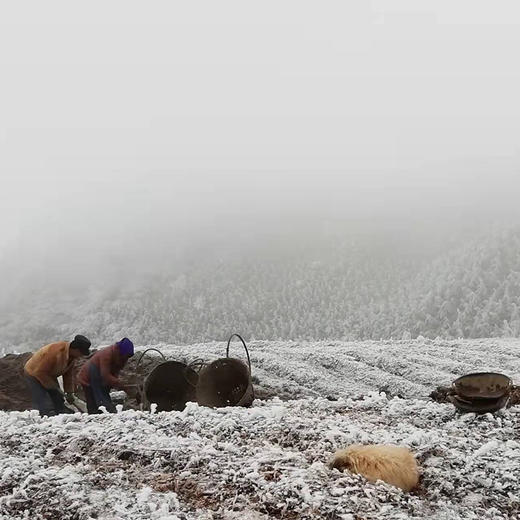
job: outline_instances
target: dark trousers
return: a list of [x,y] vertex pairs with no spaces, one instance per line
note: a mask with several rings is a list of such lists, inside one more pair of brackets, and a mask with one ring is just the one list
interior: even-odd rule
[[47,389],[34,377],[26,375],[26,379],[30,390],[33,408],[38,409],[41,416],[53,416],[64,413],[74,413],[74,411],[65,406],[63,395],[56,389]]
[[101,413],[99,409],[100,406],[104,406],[109,413],[116,413],[116,409],[110,397],[110,387],[106,386],[102,378],[99,370],[97,366],[91,363],[89,369],[89,386],[83,386],[83,390],[86,398],[87,410],[89,414],[96,414]]

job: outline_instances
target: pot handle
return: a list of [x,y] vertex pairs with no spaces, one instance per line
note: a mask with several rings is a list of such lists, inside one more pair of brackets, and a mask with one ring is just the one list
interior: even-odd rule
[[227,343],[226,355],[229,359],[229,351],[231,340],[236,336],[242,343],[244,347],[247,357],[249,372],[251,375],[251,364],[248,349],[244,340],[240,335],[235,333],[236,334],[232,334]]
[[157,349],[155,348],[149,348],[147,349],[141,353],[141,355],[138,360],[136,366],[136,370],[138,369],[141,362],[141,361],[146,353],[150,351],[155,351],[159,353],[162,357],[165,362],[166,360],[166,359],[163,353]]
[[191,368],[197,372],[201,372],[199,371],[208,363],[201,358],[197,358],[191,362],[187,365],[190,369]]

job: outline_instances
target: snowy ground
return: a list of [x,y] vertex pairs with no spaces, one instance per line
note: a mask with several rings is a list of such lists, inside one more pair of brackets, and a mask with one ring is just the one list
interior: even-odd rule
[[[491,415],[457,414],[452,406],[428,401],[427,396],[437,384],[446,384],[461,373],[485,369],[500,370],[520,381],[520,341],[485,340],[457,342],[425,341],[346,343],[251,343],[253,374],[263,392],[296,397],[293,401],[257,401],[252,409],[206,409],[190,403],[184,412],[154,414],[130,411],[114,415],[90,417],[80,414],[42,420],[33,412],[0,412],[0,519],[212,519],[317,518],[354,520],[415,518],[450,519],[520,519],[520,406]],[[417,491],[408,495],[383,483],[369,484],[363,478],[328,469],[327,464],[334,450],[352,443],[400,443],[414,450],[422,469],[422,483]],[[225,352],[222,344],[162,348],[172,359],[216,358]],[[232,352],[240,353],[238,343]]]

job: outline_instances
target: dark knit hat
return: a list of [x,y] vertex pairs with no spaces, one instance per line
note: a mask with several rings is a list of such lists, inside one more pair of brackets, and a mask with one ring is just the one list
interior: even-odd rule
[[91,353],[89,349],[91,345],[91,343],[89,339],[82,335],[76,335],[74,339],[70,344],[70,348],[73,348],[79,350],[83,355],[87,356]]
[[115,344],[118,346],[119,351],[121,355],[127,355],[131,358],[134,354],[134,346],[132,342],[132,341],[125,337]]

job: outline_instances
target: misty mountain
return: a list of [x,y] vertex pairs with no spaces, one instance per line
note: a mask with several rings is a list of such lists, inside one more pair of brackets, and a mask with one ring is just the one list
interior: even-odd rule
[[431,337],[438,335],[445,337],[518,337],[520,331],[520,231],[516,229],[499,233],[467,244],[445,255],[428,265],[411,281],[400,289],[389,302],[388,312],[383,312],[380,329],[382,336],[396,335],[402,330],[409,330],[412,336],[420,334]]
[[255,7],[233,0],[229,4],[164,2],[151,8],[140,2],[112,2],[79,10],[70,3],[55,10],[43,3],[0,2],[0,62],[3,72],[0,101],[0,349],[31,348],[81,331],[97,345],[128,334],[138,343],[187,343],[224,339],[237,330],[249,338],[334,339],[519,335],[518,302],[518,231],[501,231],[520,225],[520,147],[520,68],[515,66],[520,45],[520,4],[508,1],[498,9],[486,2],[333,2],[325,8],[316,2],[263,2]]
[[26,281],[2,302],[0,324],[0,346],[8,350],[13,347],[32,348],[48,341],[81,332],[90,336],[95,343],[109,342],[126,335],[141,344],[168,342],[181,344],[224,339],[237,330],[249,339],[370,339],[412,337],[491,337],[520,335],[520,229],[468,235],[465,241],[454,235],[451,240],[431,234],[420,241],[410,228],[406,233],[375,226],[373,230],[365,225],[362,230],[345,232],[333,227],[320,231],[295,232],[288,238],[286,230],[261,237],[241,237],[235,241],[214,242],[185,253],[183,259],[162,271],[136,276],[123,272],[108,279],[77,281],[76,285],[57,286],[53,279],[34,281],[30,291]]

